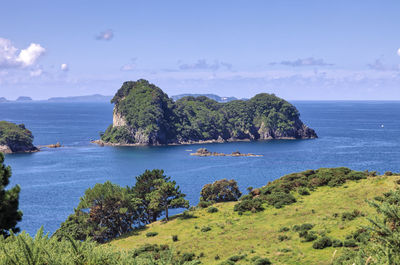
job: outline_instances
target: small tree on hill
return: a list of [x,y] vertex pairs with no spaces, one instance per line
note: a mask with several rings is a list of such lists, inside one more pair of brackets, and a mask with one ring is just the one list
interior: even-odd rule
[[152,192],[147,195],[147,200],[151,202],[149,205],[151,210],[156,211],[165,212],[166,220],[169,218],[168,213],[168,209],[173,208],[189,208],[189,202],[183,198],[187,196],[181,192],[175,181],[171,181],[163,179],[159,179],[155,181],[154,180],[155,188]]
[[22,220],[22,211],[18,210],[19,202],[19,197],[20,187],[17,185],[12,188],[8,190],[5,189],[9,182],[11,175],[11,169],[8,165],[7,168],[4,164],[4,155],[0,152],[0,235],[8,236],[10,228],[14,232],[19,232],[19,228],[16,227],[17,223]]
[[224,202],[229,201],[236,201],[240,198],[241,194],[236,181],[232,180],[223,179],[221,180],[215,181],[215,182],[211,184],[207,184],[202,188],[201,193],[201,200],[206,201]]

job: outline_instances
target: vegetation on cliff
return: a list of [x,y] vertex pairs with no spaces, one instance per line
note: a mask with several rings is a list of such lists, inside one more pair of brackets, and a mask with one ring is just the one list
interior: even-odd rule
[[32,132],[25,128],[24,124],[16,125],[16,124],[4,121],[0,121],[0,145],[6,148],[1,148],[0,152],[31,152],[39,150],[33,145],[33,137]]
[[313,138],[317,137],[316,133],[301,122],[298,110],[290,103],[272,94],[259,94],[248,100],[236,100],[225,103],[219,103],[204,96],[196,97],[185,97],[174,102],[159,88],[145,80],[125,82],[115,95],[111,102],[115,104],[114,113],[114,122],[101,137],[102,141],[109,143],[136,144],[167,144],[186,143],[202,141],[224,141],[270,139],[290,139]]

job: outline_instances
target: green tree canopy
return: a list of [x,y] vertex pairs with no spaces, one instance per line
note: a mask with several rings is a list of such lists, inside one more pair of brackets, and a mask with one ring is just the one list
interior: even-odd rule
[[0,234],[4,236],[9,236],[9,230],[14,232],[18,232],[20,228],[16,227],[18,222],[22,220],[22,212],[18,209],[19,203],[19,199],[20,187],[17,185],[8,190],[5,189],[9,183],[10,178],[12,174],[9,166],[4,166],[4,155],[0,152]]
[[232,180],[223,179],[221,180],[215,181],[214,183],[210,184],[206,184],[202,189],[200,195],[201,193],[201,200],[206,201],[222,202],[231,201],[236,201],[240,198],[241,194],[236,181],[232,179]]

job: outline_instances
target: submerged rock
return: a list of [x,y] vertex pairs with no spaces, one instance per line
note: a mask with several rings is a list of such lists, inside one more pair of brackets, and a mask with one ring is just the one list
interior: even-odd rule
[[251,153],[245,154],[243,154],[238,151],[233,152],[230,154],[221,153],[215,152],[211,152],[209,151],[205,148],[200,148],[195,152],[197,153],[190,153],[190,155],[195,156],[199,156],[203,157],[208,156],[225,156],[240,157],[244,157],[242,156],[249,157],[260,157],[264,155],[256,155]]

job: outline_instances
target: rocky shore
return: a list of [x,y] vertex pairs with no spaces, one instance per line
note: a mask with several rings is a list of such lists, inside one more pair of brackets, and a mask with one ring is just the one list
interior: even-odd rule
[[190,153],[190,155],[195,156],[207,157],[210,156],[223,156],[242,157],[261,157],[264,155],[258,155],[250,153],[246,154],[243,154],[238,151],[233,152],[230,154],[221,153],[215,152],[211,152],[209,151],[205,148],[200,148],[195,152],[197,153]]

